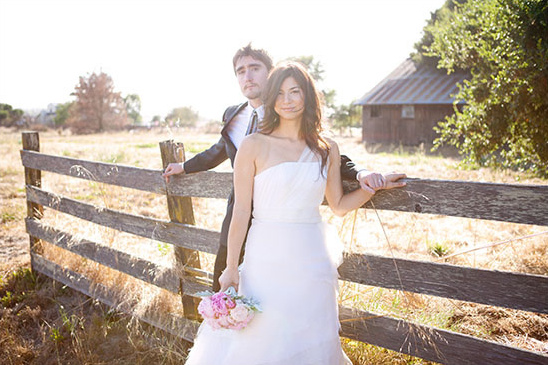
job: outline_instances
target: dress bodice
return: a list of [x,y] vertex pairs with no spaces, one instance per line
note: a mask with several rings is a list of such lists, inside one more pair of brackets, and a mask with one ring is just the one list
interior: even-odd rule
[[319,158],[307,145],[298,161],[283,162],[268,168],[254,177],[253,205],[253,218],[257,220],[285,222],[292,223],[316,223],[320,221],[319,207],[324,198],[326,184],[325,169],[322,175],[321,170],[321,163]]

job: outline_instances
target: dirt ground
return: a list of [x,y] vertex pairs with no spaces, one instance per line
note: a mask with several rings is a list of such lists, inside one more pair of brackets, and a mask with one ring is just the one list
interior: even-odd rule
[[1,264],[0,271],[4,272],[13,268],[24,267],[28,266],[30,262],[29,249],[29,238],[25,231],[21,232],[17,232],[17,235],[5,235],[4,232],[0,233],[0,241],[3,243],[0,247],[0,260]]
[[183,364],[189,344],[110,308],[41,274],[30,273],[29,240],[28,235],[21,229],[12,229],[8,235],[4,229],[0,236],[0,365],[70,365],[93,364],[116,365]]

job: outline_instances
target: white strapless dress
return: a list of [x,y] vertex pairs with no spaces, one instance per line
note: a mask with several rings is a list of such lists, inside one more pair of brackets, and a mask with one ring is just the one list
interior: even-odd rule
[[241,269],[239,293],[258,300],[262,309],[245,329],[238,331],[222,329],[214,330],[205,323],[201,325],[189,356],[185,365],[352,365],[340,346],[337,299],[337,267],[340,262],[342,249],[334,229],[322,222],[319,207],[323,200],[326,186],[325,174],[321,174],[320,163],[310,148],[306,147],[298,161],[281,163],[263,171],[254,177],[253,208],[253,220],[247,239],[244,259]]

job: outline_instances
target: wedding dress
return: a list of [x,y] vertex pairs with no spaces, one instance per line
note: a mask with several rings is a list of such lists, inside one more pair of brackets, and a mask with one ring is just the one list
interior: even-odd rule
[[306,146],[298,161],[280,163],[261,172],[254,178],[252,225],[248,234],[244,259],[240,269],[240,281],[239,294],[259,300],[262,312],[258,313],[246,328],[240,331],[221,329],[215,330],[205,323],[201,325],[186,365],[352,365],[340,346],[337,301],[337,269],[342,251],[335,231],[322,222],[319,207],[323,200],[326,186],[325,169],[322,175],[319,158]]

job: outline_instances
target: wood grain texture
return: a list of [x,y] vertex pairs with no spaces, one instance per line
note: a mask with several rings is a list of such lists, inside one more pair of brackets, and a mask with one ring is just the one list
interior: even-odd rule
[[[358,254],[346,254],[344,262],[339,269],[342,279],[368,285],[396,289],[444,297],[543,313],[547,313],[548,278],[544,276],[509,273],[467,268],[452,265]],[[63,212],[106,226],[160,241],[215,254],[219,233],[185,225],[130,215],[105,209],[97,215],[98,208],[91,205],[56,196],[33,187],[29,187],[28,199]],[[402,280],[400,284],[397,267]]]
[[117,164],[98,162],[44,154],[27,151],[21,151],[22,162],[25,167],[29,167],[68,176],[140,190],[152,192],[160,194],[165,194],[166,190],[165,183],[160,170],[151,170]]
[[454,365],[517,365],[548,365],[548,356],[541,354],[480,339],[471,336],[411,323],[400,319],[396,319],[374,313],[340,307],[341,335],[356,340],[443,364]]
[[[407,184],[406,188],[381,191],[374,196],[371,203],[364,204],[366,208],[372,208],[411,212],[500,221],[548,226],[548,185],[526,185],[437,180],[425,179],[406,179]],[[357,188],[357,182],[352,185]]]
[[[22,132],[22,145],[23,149],[38,152],[40,148],[39,135],[37,132]],[[41,187],[41,170],[28,167],[24,167],[25,184],[29,186]],[[30,202],[27,197],[26,203],[27,207],[27,218],[31,218],[35,220],[40,220],[43,216],[43,206],[35,202]],[[30,234],[29,239],[29,252],[34,252],[41,253],[42,249],[38,238]],[[34,263],[31,255],[31,269],[34,269]]]
[[548,313],[548,277],[543,276],[469,268],[446,264],[385,257],[382,256],[346,253],[343,262],[339,269],[341,279],[368,285],[401,290],[503,307],[531,311],[541,313]]
[[[181,299],[183,305],[185,318],[198,320],[200,317],[197,308],[199,304],[199,299],[190,296],[184,291],[187,289],[183,284],[188,274],[184,269],[186,267],[201,269],[199,252],[194,250],[180,247],[174,247],[175,263],[175,267],[180,278],[180,290],[182,295]],[[168,212],[171,222],[181,223],[189,225],[195,225],[195,221],[192,202],[192,198],[171,195],[168,190],[167,197],[167,202]],[[181,163],[185,161],[184,151],[184,147],[182,143],[176,143],[172,140],[164,141],[159,143],[162,161],[162,165],[164,169],[171,163]]]
[[26,219],[26,228],[28,233],[54,245],[118,271],[129,275],[143,281],[170,291],[176,294],[179,294],[179,278],[174,269],[161,266],[146,260],[85,239],[77,239],[70,234],[41,224],[37,220]]
[[[492,220],[548,226],[548,185],[501,184],[476,182],[423,179],[406,179],[407,184],[406,188],[380,191],[363,207],[380,209]],[[163,194],[168,193],[175,196],[187,196],[211,198],[227,198],[232,188],[232,173],[203,172],[172,177],[166,186],[160,170],[150,170],[120,165],[87,161],[55,156],[51,156],[30,151],[20,151],[24,167],[33,168],[110,184]],[[355,190],[358,186],[357,182],[344,182],[345,191]]]
[[47,192],[31,186],[27,186],[27,198],[31,201],[67,214],[110,228],[178,246],[215,254],[219,243],[219,232],[184,224],[177,223],[146,217],[139,216],[99,207]]
[[58,156],[49,155],[35,152],[22,150],[21,157],[23,166],[30,168],[98,182],[160,194],[168,194],[176,196],[216,198],[225,199],[229,196],[232,186],[232,174],[208,171],[195,174],[172,176],[168,185],[162,176],[162,170],[145,169],[117,164],[90,161]]
[[232,173],[223,172],[205,171],[186,175],[172,176],[167,187],[169,194],[176,196],[184,196],[204,198],[208,198],[227,199],[231,192],[233,182]]

